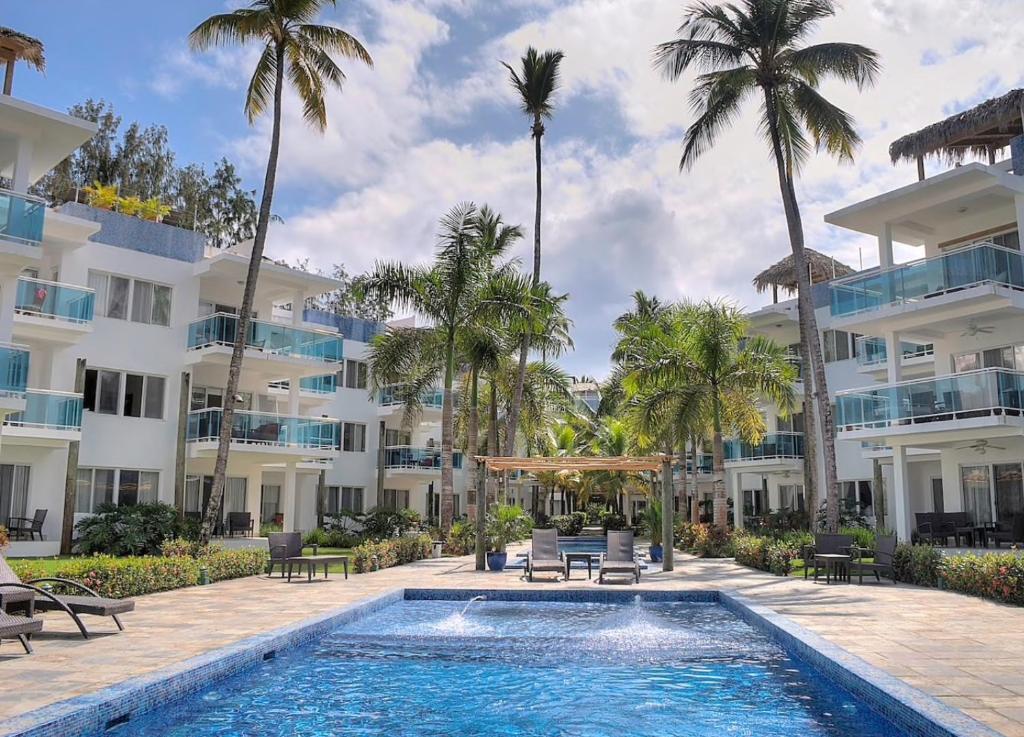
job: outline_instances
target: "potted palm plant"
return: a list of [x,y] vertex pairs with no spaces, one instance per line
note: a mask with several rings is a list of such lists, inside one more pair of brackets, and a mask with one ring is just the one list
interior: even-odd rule
[[488,515],[486,529],[489,550],[486,555],[488,568],[493,571],[503,571],[507,561],[507,553],[506,548],[509,543],[523,539],[528,535],[533,523],[531,518],[519,505],[508,505],[500,504]]
[[660,501],[656,500],[652,500],[647,506],[644,513],[644,518],[648,529],[651,542],[649,550],[649,556],[653,562],[659,562],[663,560],[662,517],[662,510]]

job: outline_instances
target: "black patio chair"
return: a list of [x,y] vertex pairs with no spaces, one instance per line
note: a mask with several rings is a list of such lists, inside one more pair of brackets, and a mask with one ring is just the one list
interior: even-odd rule
[[[865,572],[874,574],[876,581],[880,582],[882,574],[886,574],[895,582],[895,575],[893,567],[894,556],[897,545],[897,536],[877,536],[874,550],[860,548],[855,545],[851,548],[851,577],[855,572],[858,576],[858,583],[863,585],[863,577]],[[864,558],[872,558],[873,562],[867,562]]]
[[815,559],[819,555],[844,555],[849,554],[854,541],[852,536],[841,534],[815,534],[813,544],[803,546],[802,553],[804,564],[804,579],[808,578],[808,570],[813,567],[815,580],[819,572]]
[[244,536],[252,537],[254,533],[254,522],[251,513],[247,512],[228,512],[227,531],[228,536],[233,537],[237,531]]
[[281,532],[279,533],[269,533],[268,542],[270,554],[268,576],[272,576],[275,563],[281,565],[281,577],[284,577],[288,559],[301,557],[303,550],[301,532]]
[[32,518],[13,517],[9,519],[8,531],[13,539],[23,539],[27,534],[30,540],[34,540],[37,534],[41,542],[44,539],[42,530],[48,511],[47,509],[36,509]]
[[998,549],[1002,543],[1015,544],[1024,544],[1024,513],[1015,513],[1008,524],[1006,521],[997,523],[995,530],[989,534]]

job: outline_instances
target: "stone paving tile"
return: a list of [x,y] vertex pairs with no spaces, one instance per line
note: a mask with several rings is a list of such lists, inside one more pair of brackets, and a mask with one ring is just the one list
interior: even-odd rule
[[[1024,610],[942,591],[889,584],[827,585],[796,578],[779,578],[725,561],[707,561],[684,557],[673,572],[650,573],[634,589],[733,589],[782,614],[880,668],[937,697],[1010,737],[1024,736]],[[30,657],[19,655],[17,645],[5,641],[0,649],[0,736],[5,718],[143,674],[260,633],[400,587],[505,588],[559,589],[596,587],[577,573],[571,582],[522,581],[519,572],[477,573],[470,558],[425,561],[372,574],[307,583],[255,577],[138,598],[136,611],[125,617],[127,632],[118,634],[110,621],[90,618],[87,623],[98,635],[87,642],[79,639],[69,618],[46,613],[44,632],[35,638],[36,654]]]

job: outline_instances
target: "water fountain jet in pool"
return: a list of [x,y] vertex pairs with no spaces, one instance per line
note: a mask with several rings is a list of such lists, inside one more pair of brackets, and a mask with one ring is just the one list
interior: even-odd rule
[[470,599],[462,610],[459,616],[465,617],[467,611],[474,602],[481,601],[486,601],[487,597],[483,595],[478,595]]

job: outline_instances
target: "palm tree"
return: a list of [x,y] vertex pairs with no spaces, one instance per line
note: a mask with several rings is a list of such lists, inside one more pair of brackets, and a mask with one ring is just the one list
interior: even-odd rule
[[434,263],[429,266],[407,266],[398,262],[378,262],[373,272],[364,278],[358,288],[362,297],[380,300],[414,312],[428,323],[428,327],[391,329],[375,340],[370,352],[370,368],[375,388],[402,382],[407,411],[416,409],[420,391],[436,383],[443,376],[441,499],[441,525],[444,530],[450,529],[453,518],[453,386],[458,367],[458,346],[468,333],[487,325],[508,323],[523,316],[528,308],[529,281],[519,273],[516,261],[499,262],[516,237],[513,227],[503,239],[486,237],[486,223],[495,216],[485,207],[479,211],[471,202],[455,206],[442,220]]
[[828,77],[856,84],[859,90],[874,83],[880,68],[877,52],[860,45],[834,42],[804,45],[821,20],[835,15],[835,0],[746,0],[722,6],[700,1],[689,7],[676,39],[657,46],[654,63],[670,80],[677,80],[692,67],[700,72],[689,100],[697,117],[686,132],[680,168],[691,168],[699,157],[714,145],[720,133],[736,116],[741,104],[755,92],[761,97],[761,134],[768,140],[775,162],[798,282],[798,312],[803,339],[809,349],[816,403],[822,427],[828,528],[834,531],[838,525],[838,490],[835,461],[835,430],[805,258],[803,228],[794,185],[795,176],[810,154],[810,140],[840,161],[852,161],[854,149],[861,143],[850,115],[824,98],[817,89]]
[[246,93],[245,112],[250,125],[270,107],[272,114],[271,140],[257,225],[238,317],[238,323],[230,362],[216,459],[212,491],[201,530],[201,541],[208,541],[220,513],[235,409],[232,399],[237,393],[244,349],[251,318],[252,306],[270,220],[280,145],[282,112],[285,77],[302,102],[304,120],[322,132],[327,124],[325,93],[329,85],[340,89],[346,77],[331,55],[338,55],[373,66],[371,56],[356,38],[338,27],[314,23],[323,8],[335,5],[335,0],[255,0],[247,7],[209,17],[191,32],[189,39],[192,49],[200,51],[227,44],[256,42],[264,45]]
[[714,523],[722,527],[727,526],[727,500],[724,476],[723,436],[725,429],[756,442],[764,431],[764,421],[759,410],[759,400],[771,401],[785,414],[792,406],[796,371],[786,359],[785,349],[762,336],[744,340],[748,324],[736,305],[718,302],[703,302],[698,304],[688,303],[672,306],[662,318],[635,334],[627,335],[616,348],[629,372],[624,382],[626,393],[641,426],[647,428],[664,443],[672,442],[677,447],[684,446],[685,439],[710,419],[713,441]]
[[[536,189],[534,235],[533,285],[540,285],[541,265],[542,179],[542,138],[545,132],[544,120],[553,117],[553,96],[559,85],[560,77],[560,66],[565,54],[558,50],[549,50],[542,53],[530,45],[520,60],[521,70],[517,71],[509,63],[501,62],[509,72],[510,80],[519,97],[522,112],[532,119],[531,136],[534,140]],[[528,354],[531,345],[530,334],[524,333],[520,349],[518,375],[512,408],[509,416],[505,455],[512,455],[517,429]]]

